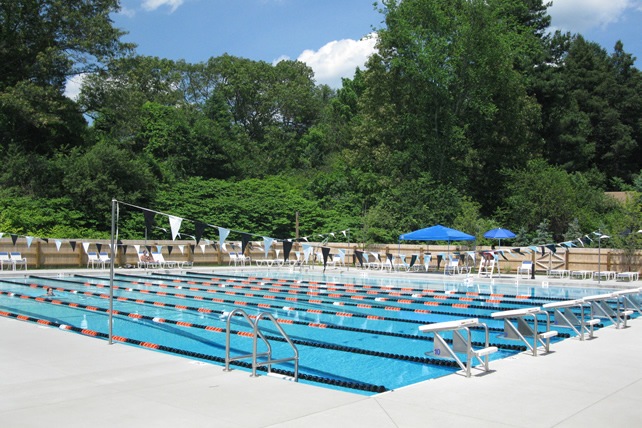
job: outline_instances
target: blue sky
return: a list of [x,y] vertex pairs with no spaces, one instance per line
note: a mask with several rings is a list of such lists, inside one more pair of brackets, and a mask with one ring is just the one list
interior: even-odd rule
[[[196,63],[227,53],[236,56],[273,63],[281,58],[300,59],[313,68],[317,83],[326,83],[335,88],[341,87],[341,77],[352,77],[355,68],[362,65],[374,48],[374,40],[362,38],[381,25],[382,17],[373,7],[374,0],[121,0],[122,12],[113,16],[115,26],[129,32],[123,40],[139,44],[136,53]],[[611,53],[618,38],[623,41],[625,51],[639,58],[635,66],[642,68],[642,0],[555,0],[549,12],[553,18],[553,28],[582,33],[587,39],[597,42]]]

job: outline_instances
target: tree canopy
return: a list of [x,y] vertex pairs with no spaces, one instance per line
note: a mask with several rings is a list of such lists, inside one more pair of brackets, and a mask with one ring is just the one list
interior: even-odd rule
[[[0,231],[74,237],[103,236],[109,231],[109,204],[112,198],[256,234],[293,237],[295,212],[300,212],[302,234],[350,229],[360,242],[391,242],[404,232],[440,223],[461,228],[479,238],[486,229],[502,226],[518,232],[519,241],[558,239],[600,227],[618,228],[639,223],[639,195],[626,207],[604,196],[606,190],[641,191],[642,75],[620,41],[610,51],[578,34],[551,32],[546,1],[534,0],[385,0],[376,5],[384,19],[376,33],[376,53],[336,90],[316,83],[312,69],[300,61],[283,61],[273,64],[226,54],[196,63],[138,55],[135,46],[121,42],[122,31],[114,27],[109,15],[119,9],[119,0],[14,0],[0,5]],[[144,230],[142,216],[123,212],[124,236],[134,237]],[[83,75],[81,94],[75,101],[63,96],[68,78]]]

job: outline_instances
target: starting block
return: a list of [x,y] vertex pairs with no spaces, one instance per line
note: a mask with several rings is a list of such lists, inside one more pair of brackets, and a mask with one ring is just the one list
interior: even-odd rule
[[[627,327],[627,320],[634,311],[626,309],[626,294],[620,294],[621,292],[616,292],[616,293],[588,296],[583,298],[584,301],[590,304],[591,312],[591,318],[601,318],[610,320],[616,327],[616,329],[625,328]],[[616,310],[614,311],[608,303],[608,300],[616,300]],[[622,306],[620,300],[622,297]]]
[[[489,330],[486,324],[480,323],[478,318],[471,319],[460,320],[424,325],[419,327],[420,332],[427,333],[434,333],[434,350],[428,354],[453,359],[465,373],[467,377],[471,377],[471,370],[473,358],[477,359],[482,366],[484,371],[489,372],[489,354],[497,352],[498,348],[493,346],[489,346]],[[485,347],[481,349],[476,350],[472,348],[472,344],[470,327],[483,327],[485,330]],[[452,332],[452,345],[451,347],[441,335],[446,332]],[[456,354],[466,354],[465,362]],[[465,336],[461,331],[465,331]]]
[[[594,326],[601,321],[598,319],[591,319],[587,320],[585,314],[585,310],[587,307],[583,299],[578,299],[559,302],[548,303],[543,305],[543,309],[550,309],[554,310],[554,326],[561,328],[570,328],[578,335],[581,341],[583,341],[585,333],[588,334],[589,338],[593,338],[594,330]],[[579,308],[580,312],[579,318],[570,308]]]
[[[550,338],[557,336],[558,332],[550,329],[550,317],[548,312],[538,307],[519,309],[493,313],[490,315],[495,319],[504,319],[504,334],[501,336],[509,340],[519,340],[523,342],[532,353],[534,357],[537,356],[539,346],[542,345],[547,353],[550,352]],[[546,331],[540,333],[538,330],[538,324],[537,315],[546,315]],[[524,319],[529,316],[533,316],[533,327]],[[518,325],[515,325],[511,319],[515,319]],[[532,343],[527,339],[532,337]]]

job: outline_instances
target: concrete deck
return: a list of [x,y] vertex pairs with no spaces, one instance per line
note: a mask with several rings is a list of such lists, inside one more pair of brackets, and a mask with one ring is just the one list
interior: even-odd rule
[[[200,426],[233,427],[424,427],[428,426],[505,427],[594,427],[636,425],[642,421],[642,367],[642,319],[631,320],[627,329],[604,328],[598,331],[595,339],[583,342],[573,338],[552,345],[552,353],[535,357],[524,354],[491,363],[492,372],[467,379],[459,373],[370,397],[261,376],[253,379],[245,371],[224,372],[221,366],[199,363],[188,359],[121,344],[108,345],[106,341],[87,337],[53,328],[0,317],[0,422],[7,427],[63,426],[67,427]],[[626,288],[626,284],[616,283],[617,288]],[[40,275],[42,271],[27,272]]]

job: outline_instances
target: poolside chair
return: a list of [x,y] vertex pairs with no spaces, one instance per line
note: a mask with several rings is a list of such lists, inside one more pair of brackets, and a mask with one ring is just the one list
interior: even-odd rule
[[11,252],[10,255],[11,260],[14,266],[14,270],[18,270],[18,266],[22,265],[24,268],[24,270],[27,270],[27,259],[23,257],[22,257],[21,253],[17,252]]
[[0,252],[0,270],[4,270],[5,265],[12,268],[11,269],[11,270],[15,270],[15,266],[13,262],[10,257],[8,252]]
[[139,257],[138,266],[140,268],[155,268],[159,267],[159,263],[154,261],[147,261],[143,260],[143,256],[144,256],[146,252],[138,252],[138,259]]
[[94,269],[96,264],[97,265],[102,266],[103,269],[105,266],[105,262],[101,260],[97,253],[95,252],[91,252],[87,253],[88,257],[87,268],[89,268],[90,263],[93,270]]
[[107,264],[111,264],[111,259],[108,253],[106,252],[102,252],[100,253],[99,254],[99,258],[103,263],[103,268],[105,268]]
[[521,266],[517,268],[517,276],[523,275],[521,277],[525,279],[527,279],[531,278],[532,274],[533,262],[531,261],[523,261]]
[[483,276],[481,275],[487,276],[492,278],[496,265],[496,260],[493,255],[493,257],[489,259],[481,256],[480,264],[477,277]]
[[444,274],[446,275],[450,274],[453,275],[459,272],[459,259],[457,258],[451,258],[444,268]]
[[161,252],[152,252],[152,256],[155,262],[158,263],[161,268],[173,268],[177,267],[177,262],[173,261],[166,261],[163,256]]

